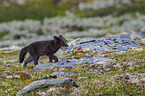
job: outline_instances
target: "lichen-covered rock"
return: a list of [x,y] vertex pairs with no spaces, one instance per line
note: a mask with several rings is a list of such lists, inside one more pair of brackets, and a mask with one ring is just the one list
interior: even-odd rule
[[[83,53],[81,54],[88,52],[90,54],[94,52],[95,51],[126,51],[131,48],[134,47],[140,46],[144,46],[144,44],[132,41],[135,40],[142,41],[143,39],[144,37],[145,39],[145,34],[144,34],[140,32],[127,32],[125,33],[124,33],[120,35],[114,36],[110,36],[99,38],[79,38],[74,40],[70,42],[69,43],[69,47],[66,49],[67,53],[66,52],[61,56],[66,56],[71,55],[77,53]],[[83,51],[87,49],[89,51]]]
[[29,93],[33,91],[37,91],[35,90],[40,89],[52,86],[66,86],[64,85],[68,86],[66,85],[71,86],[78,87],[78,86],[72,79],[68,78],[63,78],[65,79],[61,79],[49,80],[39,80],[31,83],[27,86],[23,88],[19,91],[18,91],[16,96],[23,95]]
[[90,63],[88,64],[92,63],[101,64],[98,62],[103,62],[103,64],[107,62],[114,61],[113,59],[104,58],[96,57],[86,56],[84,56],[78,59],[74,58],[63,59],[65,60],[60,61],[55,64],[56,67],[71,67],[75,64],[78,64],[87,63],[85,64]]
[[36,70],[36,69],[45,70],[50,70],[54,68],[55,67],[73,67],[74,63],[75,64],[90,63],[88,64],[92,63],[99,64],[103,64],[107,62],[114,61],[113,59],[104,58],[96,57],[86,56],[84,56],[80,58],[69,58],[59,61],[55,63],[51,63],[41,64],[36,65],[33,69]]
[[45,64],[39,64],[37,65],[32,69],[37,70],[35,69],[46,70],[50,70],[54,68],[55,64],[53,63],[47,63]]

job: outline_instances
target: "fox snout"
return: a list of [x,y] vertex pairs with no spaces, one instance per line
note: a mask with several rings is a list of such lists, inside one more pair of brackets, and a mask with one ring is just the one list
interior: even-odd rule
[[64,52],[66,50],[64,49],[68,47],[68,44],[65,42],[61,47],[61,48]]

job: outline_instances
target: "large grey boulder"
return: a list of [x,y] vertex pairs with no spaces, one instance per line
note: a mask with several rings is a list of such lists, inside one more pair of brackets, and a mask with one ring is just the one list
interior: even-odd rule
[[54,68],[55,64],[53,63],[46,63],[44,64],[39,64],[37,65],[32,69],[37,70],[35,69],[46,70],[50,70]]
[[65,59],[60,61],[55,64],[56,67],[73,67],[73,65],[77,65],[85,63],[87,64],[90,63],[88,64],[94,63],[105,62],[102,64],[109,62],[114,61],[116,60],[106,58],[94,57],[88,56],[84,56],[78,59],[76,58],[71,58]]
[[[93,63],[97,63],[98,64],[100,62],[104,62],[105,63],[113,61],[116,61],[114,59],[102,58],[98,57],[84,56],[80,58],[69,58],[59,61],[55,63],[51,63],[41,64],[36,65],[33,69],[36,70],[36,69],[41,70],[51,70],[55,67],[73,67],[73,65],[78,65],[83,63],[87,63],[85,64],[89,63],[89,64]],[[65,74],[63,73],[58,73],[61,74]],[[58,76],[54,76],[54,78],[56,77]]]
[[19,91],[17,92],[16,96],[23,95],[29,93],[33,91],[37,91],[36,90],[48,87],[53,86],[63,86],[67,85],[77,87],[79,86],[71,79],[69,78],[63,78],[65,79],[61,79],[49,80],[39,80],[31,83],[27,86],[23,88]]
[[74,50],[78,49],[78,48],[82,50],[78,50],[76,51],[81,51],[88,50],[86,51],[90,50],[89,51],[88,53],[96,51],[115,51],[113,52],[120,51],[126,51],[131,48],[139,46],[145,46],[145,44],[139,43],[134,41],[143,41],[145,37],[145,34],[144,34],[140,32],[126,32],[124,33],[123,33],[119,35],[112,36],[108,36],[100,38],[79,38],[74,40],[70,42],[69,41],[69,46],[66,50],[66,52],[62,52],[60,49],[60,52],[56,53],[58,54],[57,56],[63,57],[65,56],[72,55]]

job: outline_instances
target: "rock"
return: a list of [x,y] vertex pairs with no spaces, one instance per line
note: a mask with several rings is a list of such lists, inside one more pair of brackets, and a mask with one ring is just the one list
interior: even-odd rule
[[54,79],[59,77],[60,76],[65,75],[72,74],[72,72],[55,72],[49,75],[47,75],[43,78],[47,79],[50,78],[54,78]]
[[88,56],[84,56],[78,59],[74,58],[63,59],[65,60],[60,61],[55,64],[56,67],[71,67],[75,64],[80,64],[85,63],[87,64],[90,63],[88,64],[92,63],[96,64],[100,64],[100,63],[100,62],[104,62],[102,63],[101,64],[103,64],[107,62],[114,61],[116,60],[105,58],[94,57]]
[[79,61],[77,59],[73,58],[67,58],[69,59],[65,59],[60,61],[55,64],[56,67],[74,67],[72,65],[77,63]]
[[[63,58],[61,57],[67,56],[72,54],[71,50],[72,51],[75,51],[75,48],[78,48],[76,49],[80,48],[81,50],[79,51],[83,50],[82,51],[87,49],[83,49],[83,47],[79,46],[79,44],[92,42],[97,39],[93,38],[79,38],[77,39],[76,39],[68,43],[69,47],[65,49],[67,50],[64,52],[61,50],[59,50],[56,54],[57,56]],[[93,49],[90,50],[90,48],[86,48],[89,49],[91,52],[92,50]]]
[[108,36],[100,38],[79,38],[72,41],[68,43],[69,47],[67,48],[65,53],[60,50],[60,52],[58,52],[57,56],[61,56],[61,58],[65,56],[74,55],[72,54],[79,52],[77,53],[82,53],[83,55],[84,51],[84,50],[88,49],[87,50],[86,52],[85,50],[85,53],[88,52],[89,55],[91,53],[89,52],[100,51],[126,51],[131,48],[139,46],[144,46],[145,44],[134,42],[133,40],[143,41],[143,38],[145,38],[145,34],[144,34],[140,32],[127,32],[120,35],[114,36]]
[[78,87],[78,86],[72,79],[68,78],[63,78],[65,79],[61,79],[49,80],[39,80],[31,83],[27,86],[23,88],[19,91],[17,92],[16,96],[23,95],[29,93],[33,91],[37,91],[35,90],[40,89],[52,86],[65,86],[66,85],[67,86],[68,85],[76,87]]
[[71,46],[81,44],[86,43],[93,42],[97,40],[94,38],[79,38],[75,40],[72,40],[74,41],[67,43]]
[[[96,42],[84,43],[77,45],[78,46],[82,48],[82,50],[86,48],[88,48],[91,50],[88,52],[93,51],[125,51],[133,47],[140,46],[142,46],[142,44],[135,42],[127,40],[121,39],[107,38],[108,39],[102,38],[95,41]],[[70,51],[67,52],[70,53],[65,55],[69,55],[73,53]],[[71,48],[70,49],[71,51]]]
[[39,64],[37,65],[32,69],[37,70],[35,69],[46,70],[50,70],[54,68],[55,64],[53,63],[47,63],[45,64]]
[[58,50],[55,54],[58,58],[62,58],[67,55],[65,54],[68,54],[68,49],[67,49],[64,51],[60,49],[61,50]]
[[34,69],[34,70],[38,69],[43,70],[50,70],[54,68],[55,67],[63,67],[61,68],[69,67],[73,67],[74,64],[80,64],[84,63],[89,64],[87,63],[91,64],[89,63],[101,64],[99,63],[103,64],[107,62],[114,61],[113,59],[104,58],[94,57],[88,56],[84,56],[82,57],[77,59],[75,58],[71,58],[65,59],[55,63],[56,64],[52,63],[40,64],[35,66]]

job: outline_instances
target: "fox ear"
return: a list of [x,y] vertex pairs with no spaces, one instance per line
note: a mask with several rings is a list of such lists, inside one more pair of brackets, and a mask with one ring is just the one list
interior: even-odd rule
[[54,39],[56,40],[60,39],[56,36],[54,36]]
[[64,37],[61,35],[59,35],[59,37]]
[[59,37],[55,36],[54,37],[54,42],[56,43],[59,39]]

